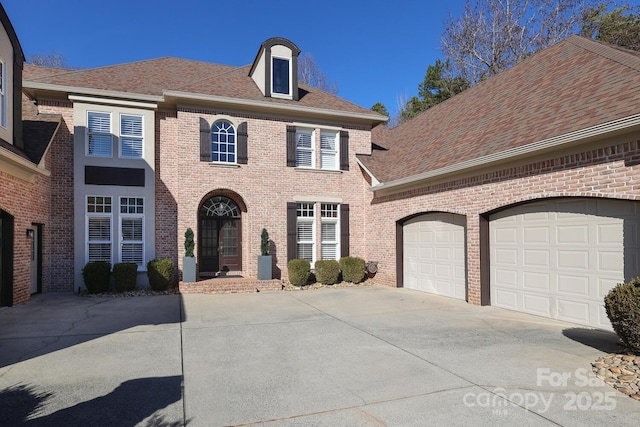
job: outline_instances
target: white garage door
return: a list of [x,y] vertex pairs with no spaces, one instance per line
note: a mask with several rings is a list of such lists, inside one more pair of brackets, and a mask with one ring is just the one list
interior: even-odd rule
[[403,282],[404,287],[465,300],[466,298],[465,249],[465,218],[459,215],[440,213],[420,215],[406,222],[403,227],[403,249],[404,253]]
[[601,199],[557,199],[527,204],[506,210],[490,217],[491,304],[495,306],[606,329],[611,329],[604,307],[603,298],[613,286],[638,275],[638,243],[637,234],[640,210],[636,202],[620,201]]

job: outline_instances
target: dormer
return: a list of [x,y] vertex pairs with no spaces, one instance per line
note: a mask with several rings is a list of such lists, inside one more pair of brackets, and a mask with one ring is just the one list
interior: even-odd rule
[[22,133],[22,71],[25,58],[21,47],[14,29],[4,9],[0,3],[0,128],[0,140],[22,149],[24,148]]
[[298,100],[297,62],[300,50],[295,44],[284,38],[275,37],[269,39],[262,43],[251,68],[249,74],[266,98],[267,97],[294,100]]

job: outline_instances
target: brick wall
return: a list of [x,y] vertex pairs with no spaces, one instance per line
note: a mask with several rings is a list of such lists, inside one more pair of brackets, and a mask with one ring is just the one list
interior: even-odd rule
[[576,148],[534,161],[520,161],[513,166],[488,168],[483,172],[434,183],[392,194],[369,196],[367,215],[367,258],[379,261],[379,271],[375,279],[380,283],[396,287],[396,223],[411,215],[436,211],[465,215],[467,219],[467,275],[468,297],[470,303],[481,304],[480,277],[481,271],[480,256],[480,216],[522,202],[539,199],[558,197],[601,197],[632,200],[640,200],[640,148],[637,135],[592,144],[587,148]]
[[[157,227],[156,252],[158,256],[171,256],[180,266],[184,251],[184,232],[189,226],[194,230],[196,243],[198,238],[198,209],[203,201],[221,191],[239,196],[246,209],[242,214],[242,274],[247,277],[257,277],[257,257],[260,253],[260,235],[263,227],[267,229],[271,239],[275,244],[275,257],[276,277],[286,278],[287,249],[286,245],[287,233],[286,208],[288,202],[294,202],[296,196],[325,198],[330,197],[339,198],[350,206],[350,246],[352,255],[365,257],[365,212],[361,172],[355,161],[355,153],[370,153],[370,134],[369,130],[349,128],[350,170],[333,172],[317,171],[304,171],[286,166],[286,126],[292,122],[267,117],[242,115],[210,110],[199,110],[183,108],[174,113],[157,113],[156,161]],[[237,124],[247,121],[248,127],[248,164],[230,167],[213,165],[199,160],[199,120],[202,116],[211,123],[225,115]]]

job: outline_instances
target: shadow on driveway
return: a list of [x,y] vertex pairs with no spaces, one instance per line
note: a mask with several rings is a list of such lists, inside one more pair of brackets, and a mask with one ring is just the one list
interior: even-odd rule
[[615,333],[610,331],[586,328],[577,327],[573,328],[567,328],[562,331],[563,335],[568,338],[606,353],[616,353],[624,350],[624,347]]
[[85,402],[80,403],[36,419],[38,412],[56,392],[40,391],[34,385],[19,385],[0,391],[0,425],[7,426],[23,425],[28,426],[104,426],[135,425],[150,416],[147,425],[162,426],[180,426],[183,422],[169,422],[161,415],[154,414],[159,410],[181,399],[182,391],[182,376],[142,378],[123,382],[110,393]]

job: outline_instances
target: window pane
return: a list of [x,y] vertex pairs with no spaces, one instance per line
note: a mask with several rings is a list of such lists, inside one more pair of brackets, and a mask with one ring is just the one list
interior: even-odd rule
[[121,133],[122,135],[142,137],[142,116],[137,116],[121,115]]
[[88,127],[90,133],[111,133],[110,120],[110,114],[108,113],[88,112]]
[[297,246],[297,257],[300,258],[308,260],[310,263],[313,262],[313,244],[309,243],[299,243]]
[[111,223],[109,217],[90,217],[88,220],[88,240],[104,240],[109,241],[111,236]]
[[138,138],[122,137],[121,141],[122,143],[122,157],[131,157],[142,158],[142,139]]
[[89,243],[89,262],[102,261],[111,262],[111,243]]
[[322,244],[321,249],[321,259],[324,260],[337,260],[337,244]]
[[122,218],[122,240],[143,240],[142,225],[142,218]]
[[326,134],[328,133],[321,133],[321,149],[330,150],[335,150],[336,148],[336,134],[334,133]]
[[111,156],[112,138],[110,134],[89,134],[89,141],[88,154],[96,156]]
[[312,165],[312,153],[311,151],[307,151],[297,150],[296,155],[296,164],[297,166],[306,167],[311,167]]
[[297,143],[296,146],[300,148],[312,148],[312,133],[310,132],[298,132],[296,135],[296,139]]
[[273,92],[281,94],[289,94],[289,60],[280,58],[273,58],[273,65],[272,69],[273,77]]
[[326,169],[337,169],[337,156],[335,152],[322,152],[321,155],[321,168]]
[[322,241],[335,241],[337,236],[336,232],[336,228],[337,228],[335,223],[322,223],[321,228],[321,237]]
[[297,226],[297,241],[313,241],[313,224],[310,222],[299,222]]
[[143,262],[143,243],[126,243],[122,245],[122,252],[121,256],[122,258],[122,262],[128,262],[135,263],[141,266]]

